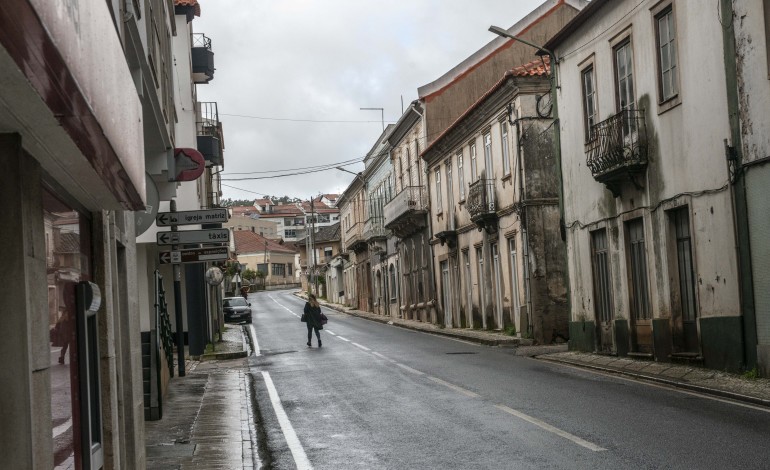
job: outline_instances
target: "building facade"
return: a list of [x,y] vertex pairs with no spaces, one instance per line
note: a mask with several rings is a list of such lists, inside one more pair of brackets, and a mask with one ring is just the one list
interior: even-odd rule
[[552,120],[551,112],[539,105],[550,93],[547,63],[538,60],[511,70],[423,152],[432,202],[430,214],[433,231],[434,270],[438,275],[436,284],[442,315],[439,321],[446,327],[511,329],[542,344],[568,339],[568,315],[566,301],[565,248],[558,231],[558,170],[554,156]]
[[[700,362],[713,369],[739,370],[745,365],[743,350],[743,322],[730,173],[725,156],[725,142],[731,139],[725,71],[723,36],[717,9],[703,9],[701,2],[684,0],[652,1],[634,2],[593,1],[545,47],[554,51],[559,60],[558,110],[560,121],[565,226],[567,241],[572,314],[569,340],[573,348],[644,356],[663,361],[678,359]],[[704,81],[702,70],[718,71]]]

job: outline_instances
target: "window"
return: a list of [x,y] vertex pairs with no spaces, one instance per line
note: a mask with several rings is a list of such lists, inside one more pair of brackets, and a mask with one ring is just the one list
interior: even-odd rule
[[296,236],[296,230],[292,229],[286,229],[284,232],[284,238],[295,238]]
[[508,121],[501,121],[501,140],[503,160],[503,170],[504,176],[510,174],[510,162],[508,140]]
[[649,301],[648,276],[646,262],[646,252],[643,219],[639,218],[627,223],[629,250],[629,254],[631,281],[631,313],[633,318],[637,320],[649,320],[651,317],[651,311]]
[[324,250],[324,260],[327,262],[331,259],[333,255],[333,251],[332,247],[325,247]]
[[457,154],[458,179],[459,189],[459,195],[460,201],[463,201],[465,198],[464,169],[463,171],[463,156],[461,150]]
[[488,180],[494,178],[493,165],[491,147],[491,133],[484,134],[484,146],[485,168],[485,176]]
[[397,286],[396,281],[395,270],[394,265],[391,264],[389,268],[390,296],[390,301],[395,303],[397,295]]
[[267,263],[260,263],[258,264],[257,265],[257,272],[259,272],[265,275],[266,275],[268,271],[268,267]]
[[440,169],[435,170],[436,188],[436,205],[437,213],[442,213],[442,206],[441,183],[441,178]]
[[508,240],[510,256],[511,280],[511,288],[512,306],[514,319],[517,319],[521,309],[520,305],[519,290],[519,285],[518,268],[516,246],[516,240],[512,238]]
[[598,323],[606,323],[612,321],[612,299],[610,279],[611,279],[606,228],[591,232],[592,252],[592,263],[594,291],[594,302],[596,319]]
[[679,285],[682,313],[682,317],[685,322],[696,320],[695,279],[692,260],[692,248],[690,232],[688,207],[684,207],[673,212],[673,220],[675,228],[677,258],[678,262]]
[[452,165],[451,158],[445,162],[446,179],[447,187],[447,201],[448,209],[451,211],[454,205],[453,194],[453,184]]
[[473,142],[470,146],[470,156],[471,174],[471,178],[472,182],[476,181],[477,177],[476,145]]
[[677,53],[675,39],[675,24],[673,10],[670,6],[657,16],[656,15],[655,22],[657,41],[658,68],[659,74],[658,78],[659,84],[660,102],[666,101],[676,96],[678,92],[677,61]]
[[634,108],[633,70],[631,43],[630,38],[614,48],[615,69],[616,77],[616,89],[617,111],[629,110]]
[[409,147],[407,147],[406,149],[406,153],[407,175],[407,179],[406,183],[408,187],[413,185],[412,178],[412,162]]
[[293,266],[291,263],[287,263],[286,266],[287,270],[287,274],[290,276],[292,275],[293,271]]
[[585,140],[588,141],[592,140],[592,127],[596,124],[597,119],[596,93],[594,71],[593,64],[585,69],[581,74],[583,101],[583,111]]
[[285,276],[285,266],[286,265],[282,264],[273,263],[272,266],[272,275],[275,276]]

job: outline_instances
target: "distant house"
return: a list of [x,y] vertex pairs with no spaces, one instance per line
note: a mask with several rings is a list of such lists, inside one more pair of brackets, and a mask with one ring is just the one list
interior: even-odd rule
[[234,240],[235,254],[238,262],[250,269],[264,274],[266,286],[270,286],[292,284],[296,283],[294,269],[298,253],[292,246],[274,241],[253,232],[244,230],[240,231],[232,231]]

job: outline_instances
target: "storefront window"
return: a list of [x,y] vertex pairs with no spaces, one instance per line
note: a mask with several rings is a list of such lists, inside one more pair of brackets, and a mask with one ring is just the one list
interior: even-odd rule
[[44,190],[43,201],[46,247],[48,311],[50,338],[51,384],[51,399],[54,465],[56,469],[80,468],[82,460],[80,448],[80,403],[78,385],[78,360],[75,307],[75,286],[79,281],[90,280],[91,271],[90,232],[88,220],[80,213],[60,200],[50,192]]

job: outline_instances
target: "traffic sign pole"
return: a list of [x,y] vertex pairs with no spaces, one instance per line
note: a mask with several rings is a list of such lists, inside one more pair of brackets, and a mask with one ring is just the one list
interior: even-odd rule
[[[181,272],[179,263],[175,263],[172,265],[174,284],[175,318],[177,334],[178,370],[178,376],[183,378],[186,374],[185,369],[184,339],[183,332],[183,319],[181,293]],[[170,207],[171,213],[176,212],[176,202],[173,198],[170,202]],[[177,232],[177,226],[172,224],[171,231]],[[176,251],[179,245],[172,245],[172,250]]]

